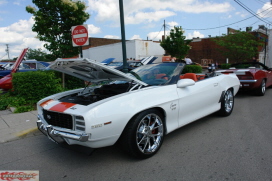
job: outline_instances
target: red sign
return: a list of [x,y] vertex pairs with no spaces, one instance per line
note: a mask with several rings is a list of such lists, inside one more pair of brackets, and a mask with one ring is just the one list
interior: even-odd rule
[[80,25],[76,26],[73,26],[72,29],[72,38],[73,46],[80,46],[89,45],[88,31],[87,26],[87,25]]

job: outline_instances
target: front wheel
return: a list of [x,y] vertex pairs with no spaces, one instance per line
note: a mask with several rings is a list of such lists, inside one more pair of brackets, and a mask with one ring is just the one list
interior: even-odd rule
[[158,111],[154,109],[150,109],[140,113],[130,120],[123,133],[121,138],[121,142],[122,146],[129,154],[138,158],[148,158],[156,154],[160,148],[163,142],[165,130],[164,132],[164,123],[162,114]]
[[219,111],[218,112],[219,115],[222,116],[229,116],[232,112],[234,105],[234,98],[233,91],[230,89],[228,89],[225,93],[222,100],[221,101],[221,107]]

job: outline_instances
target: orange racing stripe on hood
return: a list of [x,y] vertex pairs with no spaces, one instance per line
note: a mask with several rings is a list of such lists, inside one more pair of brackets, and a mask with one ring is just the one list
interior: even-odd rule
[[49,110],[59,112],[63,112],[69,108],[77,104],[72,103],[62,102],[50,108]]
[[53,100],[51,99],[48,100],[40,104],[41,107],[45,107],[46,106],[51,102],[53,102]]

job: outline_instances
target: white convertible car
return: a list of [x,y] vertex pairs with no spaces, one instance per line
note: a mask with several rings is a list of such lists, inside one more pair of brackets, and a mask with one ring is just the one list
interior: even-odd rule
[[121,146],[130,154],[139,158],[147,158],[153,156],[160,148],[163,142],[165,135],[183,126],[203,117],[215,112],[222,116],[227,116],[231,114],[234,104],[234,96],[238,92],[240,85],[239,80],[235,74],[218,74],[211,76],[197,75],[193,73],[181,74],[182,70],[186,65],[182,63],[175,63],[171,62],[141,66],[126,74],[110,67],[88,59],[58,59],[49,68],[80,78],[88,83],[85,88],[63,92],[44,98],[37,103],[38,113],[38,119],[37,123],[39,130],[56,143],[66,142],[70,145],[80,145],[92,148],[98,148],[112,145],[119,141]]

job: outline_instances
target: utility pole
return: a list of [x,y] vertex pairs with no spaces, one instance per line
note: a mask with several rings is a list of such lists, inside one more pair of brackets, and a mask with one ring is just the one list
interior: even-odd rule
[[8,59],[10,59],[9,54],[9,44],[6,44],[7,48],[6,50],[8,57]]
[[[267,27],[265,27],[266,34],[264,35],[266,35],[265,38],[265,42],[264,55],[264,65],[266,65],[266,59],[267,49],[266,51],[267,47],[267,41],[268,43],[267,39],[268,41]],[[272,1],[272,0],[271,0],[271,1]]]
[[123,3],[123,0],[119,0],[120,17],[121,29],[122,45],[123,61],[123,72],[127,73],[128,71],[127,59],[126,48],[125,30],[124,19]]
[[164,40],[166,38],[165,35],[165,28],[166,30],[165,19],[164,21],[164,26],[163,24],[164,28]]

